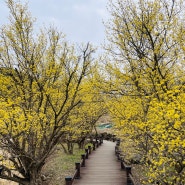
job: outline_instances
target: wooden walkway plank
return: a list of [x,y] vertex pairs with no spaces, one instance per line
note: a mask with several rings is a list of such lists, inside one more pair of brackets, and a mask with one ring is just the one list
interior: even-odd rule
[[86,167],[82,167],[81,170],[81,178],[79,179],[75,179],[73,185],[126,185],[126,172],[122,170],[121,169],[120,162],[118,162],[116,157],[115,154],[115,143],[108,141],[103,141],[105,142],[90,155],[88,160],[86,160]]

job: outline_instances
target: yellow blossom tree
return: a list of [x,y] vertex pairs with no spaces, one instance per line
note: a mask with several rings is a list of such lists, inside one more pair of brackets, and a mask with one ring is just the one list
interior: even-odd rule
[[85,139],[90,136],[94,131],[97,135],[96,124],[99,119],[100,118],[107,113],[107,110],[104,103],[102,95],[100,91],[101,89],[96,87],[98,82],[97,79],[98,72],[97,69],[97,65],[98,64],[94,63],[86,76],[86,77],[81,86],[81,90],[79,94],[81,100],[81,104],[79,104],[73,111],[72,110],[68,119],[69,124],[63,129],[67,131],[66,133],[66,137],[65,139],[68,144],[68,149],[69,153],[73,153],[73,147],[75,142],[79,144],[79,148],[83,148],[84,146]]
[[68,124],[68,118],[72,110],[81,104],[81,97],[78,95],[81,89],[81,85],[88,71],[92,61],[91,55],[94,51],[90,44],[85,45],[80,52],[77,52],[74,46],[69,46],[63,35],[54,28],[42,30],[37,35],[34,31],[34,22],[28,10],[26,5],[22,5],[11,0],[6,1],[10,12],[10,24],[2,26],[0,34],[0,126],[0,151],[1,167],[0,178],[11,180],[23,185],[38,185],[42,184],[41,171],[44,164],[47,158],[52,152],[54,148],[64,134],[63,128]]
[[115,128],[117,133],[123,140],[123,149],[127,162],[133,162],[133,159],[142,164],[143,172],[140,174],[144,176],[143,183],[150,184],[172,185],[173,184],[179,185],[184,184],[185,174],[185,164],[184,131],[184,66],[184,25],[182,18],[184,14],[182,1],[150,0],[149,1],[141,0],[136,2],[128,0],[119,0],[115,1],[110,1],[110,10],[112,18],[107,26],[107,34],[110,44],[107,48],[108,54],[112,54],[106,66],[108,72],[110,76],[110,80],[106,79],[106,89],[107,93],[106,100],[107,104],[116,124]]

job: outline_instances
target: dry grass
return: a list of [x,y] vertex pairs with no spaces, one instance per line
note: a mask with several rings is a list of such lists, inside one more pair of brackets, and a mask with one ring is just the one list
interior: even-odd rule
[[[79,150],[76,145],[74,149],[74,155],[71,155],[65,154],[62,148],[63,147],[58,146],[56,150],[53,154],[53,155],[49,157],[44,167],[43,168],[43,173],[45,178],[44,185],[65,185],[65,177],[67,176],[71,176],[74,174],[75,168],[75,162],[80,162],[81,160],[81,154],[84,153],[84,150]],[[18,185],[18,184],[13,182],[2,180],[0,180],[0,185]]]
[[12,182],[5,180],[0,180],[0,185],[18,185],[18,183]]
[[81,160],[81,154],[84,153],[83,151],[78,149],[77,146],[75,146],[74,153],[73,155],[65,154],[62,148],[60,147],[58,147],[58,148],[54,154],[49,158],[46,164],[43,169],[43,172],[47,180],[44,184],[47,185],[64,185],[65,183],[65,177],[69,176],[73,176],[73,175],[75,171],[75,162],[80,162]]

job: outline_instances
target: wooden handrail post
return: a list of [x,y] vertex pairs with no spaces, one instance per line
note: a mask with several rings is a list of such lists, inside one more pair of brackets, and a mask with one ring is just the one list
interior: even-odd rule
[[0,165],[0,176],[2,172],[4,170],[4,166],[2,165]]
[[99,147],[99,143],[97,139],[96,144],[97,149]]
[[127,185],[133,184],[132,183],[132,182],[129,175],[131,174],[131,166],[127,166],[125,167],[126,171],[127,181]]
[[123,157],[119,158],[121,159],[121,169],[125,169],[124,161]]
[[117,153],[119,148],[116,144],[115,149],[115,153],[117,156]]
[[93,150],[96,150],[96,143],[97,142],[93,141]]
[[115,154],[118,155],[120,151],[119,150],[119,146],[117,144],[115,147]]
[[86,157],[87,160],[88,158],[89,153],[88,149],[85,149]]
[[103,144],[103,138],[100,139],[101,144]]
[[89,154],[91,154],[91,150],[92,150],[90,145],[89,147],[88,145]]
[[66,185],[72,185],[72,177],[70,176],[66,177],[65,178]]
[[121,156],[121,151],[118,151],[117,156],[118,161],[122,160],[121,159],[120,154]]
[[81,157],[82,160],[81,167],[85,167],[85,154],[82,154]]
[[76,174],[75,179],[79,179],[80,177],[80,163],[78,162],[79,163],[75,163],[76,169],[77,170]]
[[102,142],[102,138],[100,136],[99,140],[99,144],[101,147]]
[[117,141],[116,145],[119,146],[120,146],[120,139],[117,139]]
[[101,139],[98,141],[99,145],[100,147],[101,145]]

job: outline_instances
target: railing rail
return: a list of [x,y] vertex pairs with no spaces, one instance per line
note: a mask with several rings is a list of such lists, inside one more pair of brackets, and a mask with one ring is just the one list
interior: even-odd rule
[[66,185],[72,185],[75,179],[79,179],[81,177],[80,175],[80,171],[81,167],[85,167],[86,164],[85,163],[86,159],[88,159],[90,154],[92,153],[92,149],[95,150],[103,143],[103,139],[98,139],[100,140],[95,139],[97,140],[94,140],[92,144],[93,144],[93,148],[90,146],[89,145],[87,149],[85,149],[85,154],[82,154],[81,157],[81,161],[76,163],[75,164],[75,171],[73,175],[74,176],[69,176],[65,177],[65,179]]
[[[86,165],[85,161],[89,158],[89,154],[90,156],[93,151],[94,151],[103,143],[103,139],[102,138],[100,139],[92,140],[92,147],[90,146],[89,145],[87,149],[85,149],[85,153],[81,155],[81,159],[80,163],[75,163],[75,171],[73,176],[69,176],[65,178],[66,184],[67,185],[72,185],[75,179],[79,179],[81,177],[80,175],[80,171],[81,167],[85,167]],[[124,158],[124,157],[121,152],[120,147],[120,139],[116,139],[116,137],[113,142],[115,142],[116,140],[115,153],[116,155],[118,160],[121,162],[121,169],[126,171],[127,185],[140,185],[135,179],[133,175],[131,170],[132,168],[131,166],[125,163]]]
[[125,170],[126,172],[127,181],[127,185],[139,185],[141,184],[137,182],[132,173],[132,172],[131,168],[132,169],[131,165],[126,164],[124,160],[124,157],[121,152],[120,147],[120,139],[117,139],[116,145],[115,148],[115,154],[117,157],[117,158],[121,163],[121,169]]

